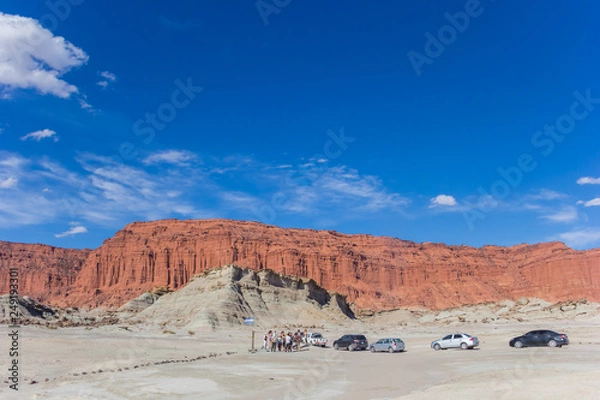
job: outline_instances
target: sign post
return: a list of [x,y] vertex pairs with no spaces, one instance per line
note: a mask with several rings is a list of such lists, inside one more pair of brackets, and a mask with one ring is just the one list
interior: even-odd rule
[[[253,353],[256,352],[254,345],[255,337],[255,332],[253,328],[252,331],[251,348],[249,351]],[[254,317],[244,318],[244,324],[253,326],[254,324]]]

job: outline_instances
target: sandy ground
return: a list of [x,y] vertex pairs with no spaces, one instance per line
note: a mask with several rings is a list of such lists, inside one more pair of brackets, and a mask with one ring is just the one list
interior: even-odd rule
[[[9,388],[4,371],[1,378],[0,399],[213,399],[455,399],[600,399],[600,319],[594,318],[585,320],[544,323],[464,324],[449,326],[420,326],[395,328],[354,323],[344,327],[327,326],[322,332],[332,341],[344,333],[365,333],[370,342],[389,336],[399,336],[406,342],[407,352],[397,354],[337,351],[330,348],[308,347],[297,353],[250,353],[250,328],[190,333],[186,331],[165,334],[160,327],[132,326],[124,330],[119,325],[88,329],[82,327],[55,329],[27,326],[20,328],[20,382],[18,394]],[[537,348],[513,349],[508,346],[508,339],[532,329],[551,328],[569,334],[571,344],[562,348]],[[465,332],[480,337],[480,349],[435,351],[430,348],[431,341],[451,332]],[[7,335],[2,334],[0,341],[0,365],[5,372],[9,364]],[[257,330],[256,344],[260,348],[262,332]],[[8,332],[8,325],[0,325],[0,330]]]

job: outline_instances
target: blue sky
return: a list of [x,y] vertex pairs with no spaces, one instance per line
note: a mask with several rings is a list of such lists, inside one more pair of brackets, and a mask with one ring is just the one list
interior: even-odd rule
[[509,245],[559,240],[579,250],[600,246],[600,86],[597,21],[600,5],[594,2],[527,4],[505,1],[446,1],[351,2],[276,0],[233,2],[197,1],[113,1],[65,0],[28,2],[4,0],[0,13],[0,240],[95,248],[129,222],[167,218],[221,218],[253,220],[285,227],[297,227],[391,236],[414,241],[473,245]]

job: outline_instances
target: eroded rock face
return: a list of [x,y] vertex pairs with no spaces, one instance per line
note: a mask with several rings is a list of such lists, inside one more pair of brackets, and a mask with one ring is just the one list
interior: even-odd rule
[[6,242],[0,241],[0,294],[9,294],[9,268],[18,268],[18,285],[19,295],[23,296],[27,295],[40,301],[45,302],[53,298],[63,298],[67,293],[67,289],[73,285],[76,277],[90,252],[89,250],[64,249],[40,244],[27,244]]
[[344,297],[321,288],[313,280],[279,274],[267,269],[259,271],[229,265],[217,269],[213,269],[194,279],[182,289],[162,296],[134,317],[139,320],[150,321],[160,324],[171,324],[188,329],[213,328],[242,325],[246,317],[255,317],[254,325],[264,327],[282,327],[290,324],[307,325],[320,324],[325,321],[346,322],[355,317],[346,303]]
[[600,249],[578,252],[556,242],[533,245],[520,245],[508,248],[493,246],[477,248],[429,243],[422,244],[385,237],[341,234],[333,231],[286,229],[250,222],[222,220],[163,220],[128,225],[100,247],[90,253],[66,298],[63,290],[50,294],[52,303],[70,306],[117,307],[153,288],[163,285],[175,290],[185,285],[193,276],[209,269],[231,263],[256,270],[269,269],[279,273],[311,278],[320,286],[344,295],[359,308],[378,310],[415,306],[438,309],[487,301],[536,297],[551,301],[557,301],[587,298],[592,301],[600,301]]

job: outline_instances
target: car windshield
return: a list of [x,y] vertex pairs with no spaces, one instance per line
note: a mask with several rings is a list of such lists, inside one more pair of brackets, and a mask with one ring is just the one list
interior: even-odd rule
[[315,333],[317,334],[313,334],[312,337],[313,338],[321,338],[322,336],[321,334]]

